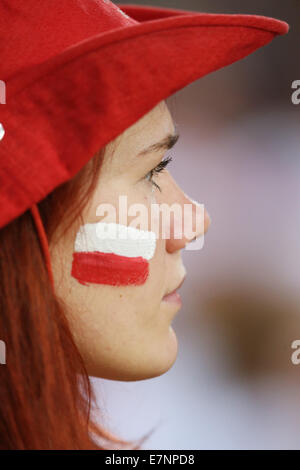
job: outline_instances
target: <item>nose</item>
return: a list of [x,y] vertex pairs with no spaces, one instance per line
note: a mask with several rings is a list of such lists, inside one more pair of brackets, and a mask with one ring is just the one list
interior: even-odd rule
[[211,219],[203,204],[198,203],[185,194],[172,177],[169,172],[165,171],[163,184],[160,184],[162,190],[160,194],[156,199],[159,204],[166,204],[170,207],[175,204],[177,208],[167,220],[169,227],[166,227],[168,236],[166,237],[166,250],[170,253],[183,249],[187,244],[206,233],[211,223]]

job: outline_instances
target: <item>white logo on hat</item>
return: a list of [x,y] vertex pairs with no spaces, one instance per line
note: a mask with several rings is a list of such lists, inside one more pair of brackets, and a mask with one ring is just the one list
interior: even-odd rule
[[2,140],[5,134],[5,131],[3,126],[0,122],[0,140]]

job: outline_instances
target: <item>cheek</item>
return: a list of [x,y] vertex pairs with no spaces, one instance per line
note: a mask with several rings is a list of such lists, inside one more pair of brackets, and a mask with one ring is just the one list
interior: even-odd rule
[[142,285],[147,281],[149,274],[149,261],[153,258],[156,248],[156,236],[154,232],[149,232],[143,231],[130,227],[113,223],[108,223],[98,222],[81,226],[76,236],[73,255],[71,275],[79,282],[85,286],[89,283],[98,284],[105,284],[116,286]]

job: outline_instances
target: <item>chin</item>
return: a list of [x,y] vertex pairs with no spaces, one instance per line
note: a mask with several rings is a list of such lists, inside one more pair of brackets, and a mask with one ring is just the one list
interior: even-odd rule
[[[144,380],[160,376],[170,370],[176,361],[178,349],[178,345],[177,338],[172,326],[169,326],[168,333],[168,339],[162,344],[153,344],[150,350],[141,352],[133,358],[129,357],[123,362],[114,365],[112,362],[106,368],[99,364],[86,364],[88,374],[93,377],[119,381],[135,381]],[[137,356],[139,360],[137,362]]]

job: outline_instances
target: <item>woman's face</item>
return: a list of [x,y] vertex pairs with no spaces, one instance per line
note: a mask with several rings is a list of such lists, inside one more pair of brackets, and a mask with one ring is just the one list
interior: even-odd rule
[[[116,380],[139,380],[158,376],[166,372],[175,362],[177,354],[177,339],[171,323],[181,306],[177,299],[167,300],[162,298],[180,284],[186,273],[181,257],[181,251],[194,236],[186,237],[184,232],[179,239],[176,230],[183,222],[183,215],[161,221],[154,246],[146,242],[140,247],[125,240],[113,242],[114,255],[101,253],[99,258],[92,260],[88,256],[82,264],[82,254],[75,242],[83,222],[78,222],[57,243],[50,246],[56,290],[67,306],[67,314],[76,342],[90,375]],[[190,204],[194,215],[197,208],[201,223],[192,225],[197,237],[205,233],[210,223],[210,219],[202,204],[197,206],[178,186],[167,170],[153,176],[153,181],[160,187],[161,191],[149,180],[149,172],[163,160],[167,152],[164,148],[141,154],[141,151],[175,133],[175,129],[167,104],[163,101],[107,146],[97,185],[90,202],[83,212],[84,227],[94,227],[101,222],[114,222],[108,218],[100,217],[99,204],[108,203],[116,209],[116,215],[120,216],[119,196],[126,197],[127,205],[142,204],[149,216],[148,226],[141,229],[153,233],[150,216],[152,204],[181,205]],[[85,265],[87,258],[96,268],[96,277],[90,279]],[[128,211],[125,229],[138,217]],[[142,272],[135,277],[135,267]],[[81,247],[81,252],[93,248]],[[114,223],[121,224],[118,218]]]

